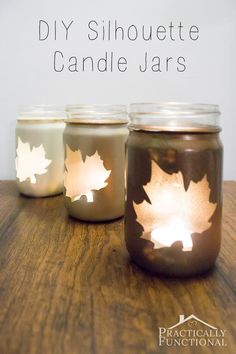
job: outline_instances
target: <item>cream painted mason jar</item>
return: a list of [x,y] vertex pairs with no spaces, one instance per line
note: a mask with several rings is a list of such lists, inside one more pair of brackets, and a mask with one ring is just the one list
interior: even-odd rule
[[102,221],[111,220],[123,216],[124,212],[125,172],[125,143],[128,135],[126,106],[102,105],[71,105],[67,107],[68,118],[64,133],[65,161],[64,193],[65,205],[69,214],[75,218],[87,221]]
[[41,197],[50,196],[62,193],[63,189],[64,159],[63,136],[65,113],[64,108],[46,105],[37,105],[35,106],[24,106],[20,108],[16,128],[16,180],[19,191],[25,195],[35,197]]

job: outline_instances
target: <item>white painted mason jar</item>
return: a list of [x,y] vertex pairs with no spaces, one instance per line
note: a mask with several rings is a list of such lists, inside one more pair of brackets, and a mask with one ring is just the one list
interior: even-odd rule
[[16,180],[19,192],[27,196],[38,197],[42,197],[56,195],[63,192],[64,159],[63,136],[65,113],[64,107],[58,107],[47,105],[37,105],[35,106],[24,106],[20,107],[16,127]]
[[126,107],[121,105],[116,106],[112,105],[68,105],[67,110],[68,115],[66,127],[64,133],[65,159],[64,198],[66,207],[70,215],[78,219],[86,221],[103,221],[115,219],[124,215],[125,175],[125,145],[128,135]]

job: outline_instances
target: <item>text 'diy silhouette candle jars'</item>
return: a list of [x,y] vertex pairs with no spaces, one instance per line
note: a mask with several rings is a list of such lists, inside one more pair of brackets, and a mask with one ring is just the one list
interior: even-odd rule
[[64,121],[65,117],[65,112],[63,107],[58,107],[46,105],[38,105],[36,106],[22,106],[19,111],[16,128],[16,179],[18,188],[21,193],[28,196],[41,197],[55,195],[63,192],[64,151],[63,146],[63,132],[65,125]]
[[130,134],[128,142],[127,195],[125,219],[125,237],[128,250],[133,260],[142,267],[152,272],[180,276],[197,274],[208,270],[213,264],[219,252],[221,235],[222,185],[222,147],[219,135],[218,119],[219,115],[218,106],[212,105],[203,105],[169,103],[165,104],[131,104],[131,115]]
[[64,135],[65,159],[65,175],[64,179],[65,195],[65,205],[70,215],[78,219],[89,221],[102,221],[114,219],[124,215],[124,196],[125,144],[128,135],[126,106],[102,105],[69,105],[67,108],[68,117]]

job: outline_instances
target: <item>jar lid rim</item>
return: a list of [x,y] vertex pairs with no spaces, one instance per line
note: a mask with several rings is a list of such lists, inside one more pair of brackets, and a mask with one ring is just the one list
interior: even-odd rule
[[207,125],[181,126],[172,126],[174,127],[168,126],[145,125],[141,124],[140,125],[136,124],[129,124],[129,130],[140,131],[156,132],[177,133],[218,133],[222,131],[221,127],[212,125]]
[[109,104],[74,104],[72,105],[67,105],[66,108],[67,116],[66,123],[83,124],[128,124],[128,117],[127,108],[125,105]]
[[65,117],[21,117],[23,118],[18,118],[17,121],[19,123],[32,123],[36,124],[41,123],[39,124],[56,123],[64,123],[65,121]]
[[215,115],[220,115],[219,105],[213,104],[200,103],[182,102],[175,102],[169,101],[171,102],[164,102],[134,103],[130,104],[130,117],[140,115],[153,115],[169,117],[178,116],[194,116],[214,114]]
[[66,106],[66,112],[71,113],[75,113],[83,115],[86,114],[90,115],[95,114],[115,114],[113,113],[120,114],[127,114],[127,109],[126,105],[120,104],[70,104]]
[[80,124],[87,125],[85,124],[94,125],[107,125],[105,124],[112,125],[116,125],[121,124],[123,125],[128,123],[128,120],[126,119],[117,118],[111,119],[106,118],[104,119],[89,119],[89,117],[85,118],[79,118],[73,117],[75,118],[69,118],[65,119],[65,122],[71,124]]
[[130,122],[131,120],[130,128],[135,128],[138,130],[163,131],[193,131],[197,131],[201,132],[208,131],[219,131],[219,119],[220,113],[218,105],[181,102],[158,102],[154,103],[135,103],[130,105]]
[[48,104],[38,104],[34,105],[22,105],[18,106],[18,116],[17,121],[22,121],[20,120],[28,121],[33,120],[31,121],[38,120],[42,121],[47,120],[61,120],[65,119],[65,106],[54,105]]

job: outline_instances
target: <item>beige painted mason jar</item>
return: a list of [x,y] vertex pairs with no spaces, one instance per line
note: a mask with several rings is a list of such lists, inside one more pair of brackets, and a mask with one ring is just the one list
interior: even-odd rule
[[19,191],[26,196],[39,197],[52,196],[63,192],[64,157],[63,136],[65,113],[64,107],[58,107],[46,105],[37,105],[35,106],[24,106],[20,107],[17,121],[16,130],[16,180]]
[[125,143],[128,135],[126,106],[117,105],[68,105],[67,110],[68,115],[66,127],[64,133],[65,161],[64,194],[65,205],[70,215],[78,219],[88,221],[103,221],[115,219],[123,216],[124,212],[125,174]]
[[165,103],[155,103],[151,104],[137,104],[131,105],[131,115],[130,133],[127,145],[128,164],[127,171],[127,194],[125,220],[125,237],[128,250],[133,260],[142,267],[152,272],[169,275],[184,276],[202,273],[212,267],[219,253],[221,237],[222,185],[222,146],[220,138],[219,115],[218,106],[203,104]]

